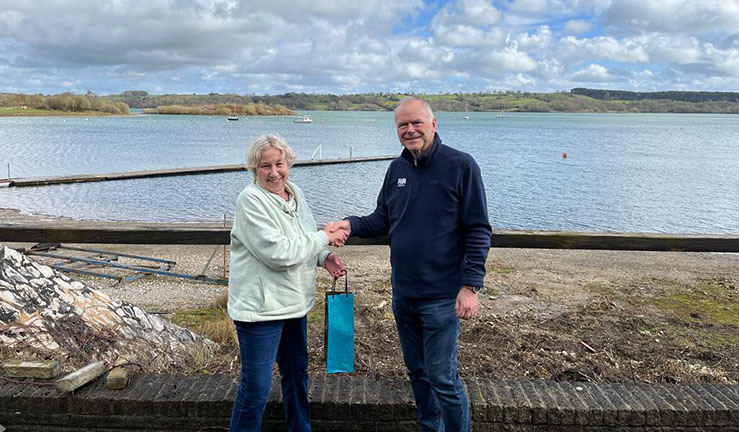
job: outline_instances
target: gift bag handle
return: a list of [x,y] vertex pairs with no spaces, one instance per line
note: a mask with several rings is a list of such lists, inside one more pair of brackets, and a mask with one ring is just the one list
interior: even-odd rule
[[[346,270],[343,275],[344,277],[344,294],[348,296],[348,276]],[[337,281],[341,276],[334,278],[332,287],[331,292],[333,294],[337,293],[336,287]]]

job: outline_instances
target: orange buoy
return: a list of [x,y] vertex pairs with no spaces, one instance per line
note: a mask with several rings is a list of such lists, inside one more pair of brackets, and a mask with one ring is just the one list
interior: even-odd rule
[[565,152],[562,153],[562,158],[565,158],[565,160],[568,156],[569,155]]

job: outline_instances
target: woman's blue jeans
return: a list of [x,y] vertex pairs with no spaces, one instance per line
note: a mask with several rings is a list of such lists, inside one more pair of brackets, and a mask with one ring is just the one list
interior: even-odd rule
[[263,416],[271,386],[273,363],[277,362],[281,378],[282,395],[288,431],[295,432],[311,432],[308,393],[308,379],[306,371],[308,363],[306,317],[301,318],[250,323],[235,321],[239,344],[241,363],[240,380],[234,404],[230,427],[230,432],[260,432]]
[[408,372],[417,408],[417,418],[421,432],[470,432],[470,416],[468,398],[457,368],[457,339],[459,332],[459,320],[455,312],[455,298],[447,299],[418,299],[399,296],[393,296],[393,309],[404,359]]

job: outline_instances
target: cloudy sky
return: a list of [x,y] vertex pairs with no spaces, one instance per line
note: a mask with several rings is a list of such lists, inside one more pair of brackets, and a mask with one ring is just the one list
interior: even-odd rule
[[467,92],[504,90],[555,91],[581,87],[645,91],[666,90],[739,91],[739,0],[329,0],[136,0],[0,0],[0,92],[47,93],[64,92],[110,94],[133,88],[154,93],[199,93],[278,94],[286,92],[330,93],[399,92]]

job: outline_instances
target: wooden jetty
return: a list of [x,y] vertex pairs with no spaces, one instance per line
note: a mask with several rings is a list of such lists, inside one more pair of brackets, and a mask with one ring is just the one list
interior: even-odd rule
[[[739,235],[722,235],[583,232],[494,230],[492,236],[492,246],[503,248],[581,249],[600,250],[668,251],[679,252],[739,252]],[[78,243],[141,244],[191,244],[214,245],[229,244],[230,227],[186,227],[105,225],[94,223],[92,227],[66,226],[56,224],[45,226],[30,226],[15,224],[0,225],[0,242],[45,242]],[[388,245],[387,237],[363,239],[353,237],[348,239],[346,245]]]
[[[228,165],[150,170],[135,171],[100,174],[89,174],[51,177],[32,177],[7,179],[8,187],[20,187],[41,186],[62,184],[106,181],[156,177],[198,175],[246,170],[243,164],[234,165]],[[292,166],[305,166],[354,163],[389,160],[396,158],[396,154],[386,156],[357,157],[345,158],[296,160]]]

